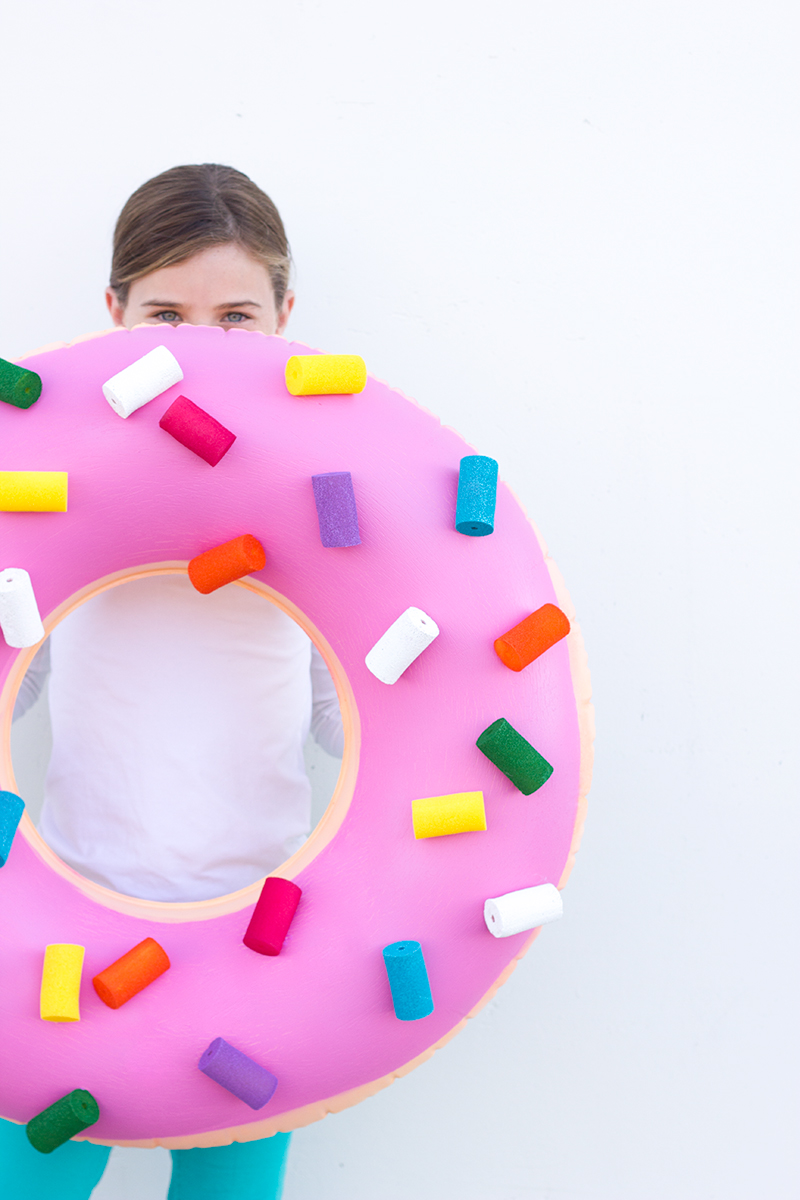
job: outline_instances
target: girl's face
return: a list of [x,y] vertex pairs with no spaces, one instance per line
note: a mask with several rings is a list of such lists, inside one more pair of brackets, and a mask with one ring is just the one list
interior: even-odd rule
[[272,284],[266,267],[236,243],[229,243],[208,248],[179,263],[153,272],[133,282],[130,286],[127,303],[123,310],[111,288],[106,289],[106,302],[115,325],[129,328],[141,323],[174,325],[184,323],[256,330],[269,334],[282,334],[294,302],[294,293],[288,292],[279,311],[276,307]]

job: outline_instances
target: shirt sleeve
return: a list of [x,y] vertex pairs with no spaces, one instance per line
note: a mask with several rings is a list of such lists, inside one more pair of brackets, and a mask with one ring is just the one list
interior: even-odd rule
[[50,672],[51,667],[50,654],[50,642],[48,638],[37,652],[32,661],[22,681],[16,700],[12,717],[12,721],[16,721],[35,704],[42,692],[46,679]]
[[311,655],[312,706],[311,732],[316,742],[330,755],[339,758],[343,756],[344,740],[341,712],[334,682],[317,647],[312,642]]

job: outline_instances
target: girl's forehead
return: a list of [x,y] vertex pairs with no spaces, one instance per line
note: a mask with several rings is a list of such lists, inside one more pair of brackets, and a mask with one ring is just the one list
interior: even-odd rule
[[[209,298],[213,294],[224,292],[226,301],[244,301],[246,293],[255,299],[267,292],[272,293],[271,281],[266,266],[237,243],[230,243],[207,248],[178,263],[158,269],[131,283],[131,294],[135,291],[140,302],[145,302],[145,295],[158,304],[176,296],[161,296],[159,292],[166,288]],[[160,295],[149,297],[154,288]]]

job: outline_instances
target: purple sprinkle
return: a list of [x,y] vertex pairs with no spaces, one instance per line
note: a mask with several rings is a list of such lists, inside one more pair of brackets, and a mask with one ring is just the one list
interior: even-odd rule
[[312,476],[312,481],[318,516],[321,541],[324,547],[349,547],[361,544],[356,505],[350,471],[325,473]]
[[215,1038],[198,1061],[198,1069],[257,1111],[269,1101],[277,1085],[277,1078],[269,1071],[221,1038]]

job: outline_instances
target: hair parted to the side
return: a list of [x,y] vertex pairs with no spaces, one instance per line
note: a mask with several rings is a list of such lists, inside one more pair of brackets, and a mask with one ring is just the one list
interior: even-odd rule
[[233,168],[217,164],[176,166],[147,181],[132,194],[122,209],[115,227],[110,284],[123,308],[127,303],[129,287],[133,281],[162,268],[176,264],[209,247],[229,243],[237,243],[264,264],[271,278],[277,310],[281,307],[288,287],[291,255],[282,220],[272,200],[244,174]]

